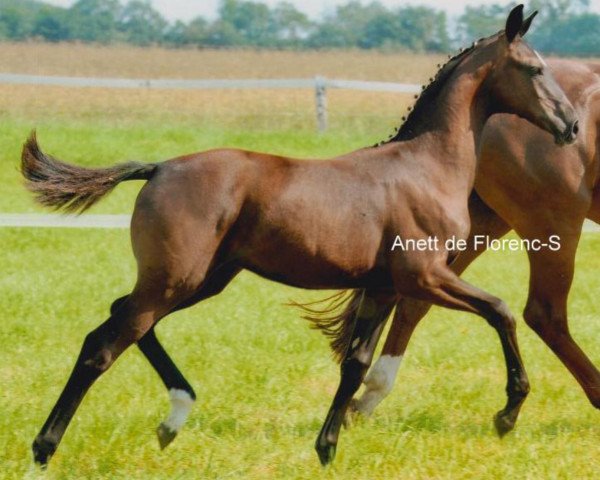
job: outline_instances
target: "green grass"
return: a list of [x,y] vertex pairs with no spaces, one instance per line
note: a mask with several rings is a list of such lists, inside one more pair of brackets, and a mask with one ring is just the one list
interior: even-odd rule
[[[168,411],[168,397],[159,379],[136,349],[130,349],[87,395],[47,472],[42,475],[33,467],[29,447],[65,383],[85,335],[106,318],[111,301],[130,291],[136,273],[126,230],[0,229],[0,308],[0,478],[86,478],[127,479],[220,478],[249,479],[576,478],[597,478],[600,462],[597,455],[600,419],[568,372],[533,333],[520,321],[519,338],[533,388],[515,431],[500,441],[494,434],[491,417],[504,403],[505,372],[499,343],[491,328],[475,316],[435,309],[420,326],[411,343],[394,392],[374,416],[343,432],[334,467],[322,470],[312,447],[338,382],[338,368],[330,359],[326,339],[307,328],[296,311],[282,305],[289,299],[317,298],[322,294],[295,290],[242,273],[222,295],[166,319],[157,327],[160,338],[197,391],[199,399],[177,441],[161,453],[153,431]],[[133,157],[152,161],[187,152],[226,145],[307,157],[334,155],[378,140],[388,124],[356,123],[318,136],[310,123],[296,130],[287,125],[248,124],[242,129],[187,121],[162,123],[157,118],[111,121],[101,117],[93,119],[4,118],[0,142],[0,212],[39,211],[21,186],[17,168],[20,146],[32,126],[37,126],[42,147],[60,158],[86,165],[105,165]],[[599,332],[594,266],[600,250],[600,235],[586,235],[579,250],[577,276],[569,305],[573,333],[592,359],[600,360]],[[465,278],[505,299],[514,312],[521,312],[526,297],[527,261],[521,253],[488,253],[468,272]],[[122,185],[93,212],[130,213],[138,183]]]
[[[162,384],[138,351],[132,349],[90,390],[44,478],[366,478],[597,478],[598,416],[568,373],[522,322],[518,333],[533,387],[515,431],[501,441],[495,436],[490,418],[503,405],[505,372],[498,342],[491,329],[478,317],[436,309],[416,331],[393,394],[372,417],[343,432],[334,468],[322,470],[312,447],[339,378],[323,338],[299,319],[297,312],[282,305],[290,298],[314,298],[317,294],[297,291],[243,273],[221,296],[165,319],[158,328],[159,336],[196,389],[199,399],[180,437],[164,453],[159,450],[153,431],[168,410],[168,399]],[[36,477],[28,448],[62,388],[85,334],[106,318],[111,301],[130,290],[135,273],[126,231],[1,229],[2,252],[0,352],[0,461],[3,478]],[[587,235],[581,246],[571,308],[572,329],[592,358],[600,358],[598,316],[600,312],[593,295],[593,271],[585,266],[593,263],[600,248],[600,236]],[[506,298],[514,312],[523,308],[526,264],[522,255],[489,253],[468,272],[467,279]]]

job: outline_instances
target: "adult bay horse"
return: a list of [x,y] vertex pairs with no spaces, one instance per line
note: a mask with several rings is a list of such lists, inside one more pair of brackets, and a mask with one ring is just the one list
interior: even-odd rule
[[[489,119],[482,133],[475,189],[470,201],[472,231],[468,242],[469,248],[460,254],[452,266],[453,270],[460,274],[485,250],[486,244],[474,246],[475,236],[499,238],[512,229],[522,238],[530,240],[556,235],[561,239],[561,248],[557,252],[546,249],[528,251],[530,270],[529,294],[524,313],[525,321],[553,351],[578,381],[593,406],[600,409],[600,373],[571,336],[568,326],[567,299],[573,277],[575,255],[585,217],[600,224],[600,152],[598,148],[600,134],[600,65],[564,60],[554,60],[549,62],[558,82],[576,108],[581,126],[580,140],[573,146],[557,148],[546,133],[530,123],[512,115],[500,114]],[[432,304],[405,298],[399,304],[380,357],[365,378],[365,390],[360,398],[354,401],[352,408],[368,416],[391,390],[402,358],[414,329]]]
[[[138,265],[138,279],[131,294],[114,303],[109,319],[87,335],[68,382],[33,444],[34,460],[45,465],[56,449],[81,400],[94,381],[105,372],[128,346],[137,342],[167,385],[181,381],[151,331],[156,323],[171,312],[221,292],[242,268],[295,287],[318,289],[363,289],[355,313],[355,321],[339,332],[349,346],[343,353],[340,384],[315,445],[323,465],[333,460],[344,415],[367,370],[386,319],[400,298],[409,297],[480,315],[498,332],[507,358],[508,401],[500,416],[512,416],[526,394],[528,383],[517,346],[514,319],[503,301],[462,281],[447,266],[456,253],[443,247],[449,238],[466,238],[470,230],[468,204],[477,165],[476,146],[487,119],[495,112],[509,112],[524,117],[553,134],[557,143],[573,143],[578,129],[574,109],[545,67],[542,58],[522,40],[533,18],[523,19],[523,5],[510,12],[505,30],[482,41],[452,58],[422,94],[393,142],[327,160],[305,161],[226,148],[180,157],[157,164],[127,163],[104,169],[87,169],[63,163],[41,152],[33,135],[24,146],[21,166],[29,188],[45,206],[83,212],[123,180],[147,180],[138,197],[131,221],[132,246]],[[396,236],[408,239],[438,238],[441,248],[427,252],[391,250]],[[184,387],[178,400],[192,401]],[[180,422],[176,417],[166,428],[177,427]]]

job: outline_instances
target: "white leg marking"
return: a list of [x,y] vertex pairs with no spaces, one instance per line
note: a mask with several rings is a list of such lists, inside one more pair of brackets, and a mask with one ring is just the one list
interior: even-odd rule
[[391,391],[402,359],[402,355],[396,357],[389,355],[382,355],[369,371],[363,382],[367,388],[359,399],[355,402],[355,406],[360,413],[369,416],[377,406]]
[[171,403],[171,411],[169,417],[162,423],[173,432],[178,432],[185,422],[194,403],[194,400],[189,393],[184,390],[178,389],[169,389],[169,395]]

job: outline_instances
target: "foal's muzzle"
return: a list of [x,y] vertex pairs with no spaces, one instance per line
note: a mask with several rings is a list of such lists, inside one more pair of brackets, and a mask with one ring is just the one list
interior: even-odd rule
[[561,145],[568,145],[574,143],[577,137],[579,130],[578,119],[566,125],[566,129],[561,133],[555,136],[555,140],[556,144]]

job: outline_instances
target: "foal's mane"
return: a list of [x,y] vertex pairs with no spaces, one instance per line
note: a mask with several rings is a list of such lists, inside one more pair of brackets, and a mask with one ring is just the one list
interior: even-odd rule
[[414,105],[409,108],[409,112],[407,116],[402,118],[403,122],[388,139],[377,143],[375,147],[381,146],[392,142],[409,140],[415,137],[415,128],[422,119],[421,115],[427,106],[434,102],[436,98],[442,90],[448,80],[464,59],[468,56],[483,42],[487,43],[504,32],[501,31],[489,37],[481,38],[473,43],[470,47],[460,50],[457,54],[450,56],[447,62],[442,65],[438,65],[438,70],[434,77],[430,78],[430,83],[422,88],[421,94],[416,97]]

